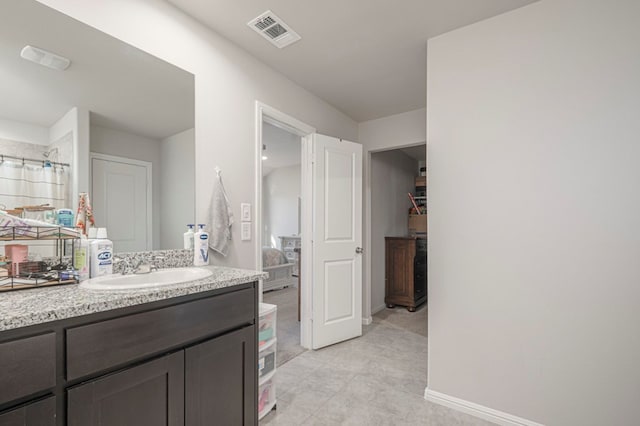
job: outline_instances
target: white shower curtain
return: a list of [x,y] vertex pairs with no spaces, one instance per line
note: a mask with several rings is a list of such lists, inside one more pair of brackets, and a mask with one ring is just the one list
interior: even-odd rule
[[40,165],[22,164],[22,162],[6,161],[0,163],[0,208],[12,209],[16,207],[48,204],[56,208],[70,208],[71,205],[68,198],[68,188],[69,174],[68,167],[44,167]]

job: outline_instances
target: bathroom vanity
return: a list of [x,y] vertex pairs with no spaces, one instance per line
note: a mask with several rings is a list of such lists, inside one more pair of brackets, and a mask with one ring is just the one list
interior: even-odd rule
[[201,280],[155,289],[119,292],[92,292],[73,286],[23,291],[4,295],[0,303],[0,425],[154,426],[163,425],[257,425],[257,348],[258,280],[264,277],[263,273],[211,266],[214,275]]

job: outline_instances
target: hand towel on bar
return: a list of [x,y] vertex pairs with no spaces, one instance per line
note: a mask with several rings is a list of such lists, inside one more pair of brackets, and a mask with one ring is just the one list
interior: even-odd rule
[[214,180],[212,198],[208,213],[209,243],[209,247],[213,250],[226,257],[228,250],[228,242],[231,238],[231,226],[233,223],[233,215],[229,201],[222,182],[220,169],[216,168],[216,177]]
[[88,193],[82,191],[79,195],[79,200],[78,204],[77,213],[76,227],[81,229],[82,234],[87,235],[88,231],[89,225],[92,227],[95,226],[95,222],[94,217],[92,212],[92,208]]

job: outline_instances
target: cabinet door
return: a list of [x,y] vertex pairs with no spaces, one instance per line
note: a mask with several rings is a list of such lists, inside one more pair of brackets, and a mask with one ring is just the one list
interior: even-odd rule
[[257,355],[255,326],[250,326],[192,347],[185,350],[186,375],[185,386],[186,426],[233,425],[256,425],[257,407],[256,403],[257,393]]
[[411,301],[413,297],[413,262],[415,247],[412,241],[402,240],[387,240],[386,245],[386,263],[385,267],[386,277],[386,296],[393,303],[399,303]]
[[180,351],[146,363],[112,374],[72,388],[68,392],[68,425],[73,426],[175,426],[184,425],[184,352]]
[[0,415],[0,426],[54,426],[56,420],[55,397],[51,396],[42,400],[37,401],[4,413]]

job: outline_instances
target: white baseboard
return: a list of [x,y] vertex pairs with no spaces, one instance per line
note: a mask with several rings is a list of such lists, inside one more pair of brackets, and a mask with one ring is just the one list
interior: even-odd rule
[[370,316],[371,317],[362,318],[362,324],[365,325],[370,325],[372,322],[372,317]]
[[386,308],[386,304],[383,303],[383,304],[376,307],[372,309],[372,310],[371,314],[374,315],[379,312],[385,309]]
[[454,397],[425,388],[424,398],[428,401],[454,409],[479,418],[490,421],[503,426],[544,426],[541,424],[487,407],[471,402]]

